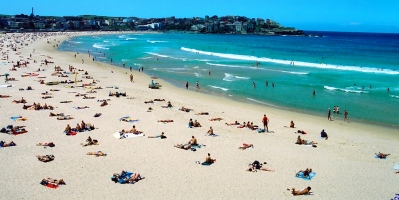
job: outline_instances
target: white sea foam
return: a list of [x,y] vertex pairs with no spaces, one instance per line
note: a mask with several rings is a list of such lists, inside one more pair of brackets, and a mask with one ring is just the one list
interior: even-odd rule
[[149,52],[147,52],[148,54],[160,57],[166,58],[170,58],[170,56],[160,54]]
[[127,38],[124,40],[137,40],[137,38]]
[[194,73],[196,77],[201,77],[202,75],[198,73]]
[[127,59],[122,59],[123,62],[130,61]]
[[247,77],[244,77],[238,76],[233,76],[238,79],[243,79],[247,80],[251,78]]
[[197,69],[200,68],[198,67],[200,66],[196,66],[192,68]]
[[216,89],[220,89],[224,91],[228,91],[229,89],[221,87],[210,85],[209,86]]
[[152,57],[144,57],[139,59],[143,59],[144,60],[154,58]]
[[78,44],[82,42],[74,41],[68,41],[71,43]]
[[148,40],[146,41],[153,44],[156,43],[165,43],[170,41],[158,41]]
[[324,86],[325,89],[334,91],[335,90],[346,92],[353,93],[368,93],[367,91],[363,91],[353,87],[343,88],[339,88],[328,86]]
[[279,107],[278,106],[264,102],[250,98],[245,98],[247,99],[254,102],[266,105],[275,107]]
[[285,73],[295,74],[302,75],[306,75],[309,73],[305,72],[297,72],[291,71],[277,70],[271,69],[260,67],[254,67],[238,65],[232,65],[222,64],[218,64],[206,62],[206,64],[213,66],[227,67],[234,68],[243,68],[247,69],[262,70],[278,72]]
[[232,74],[226,73],[225,74],[225,78],[224,76],[223,81],[230,81],[228,82],[234,81],[234,78]]
[[106,40],[102,41],[105,43],[109,43],[111,41]]
[[122,38],[126,38],[126,35],[120,35],[117,37]]
[[329,64],[319,63],[313,63],[300,61],[284,60],[274,59],[263,57],[259,57],[246,55],[234,54],[230,54],[204,51],[182,47],[181,46],[181,50],[205,55],[214,56],[224,58],[239,60],[251,61],[266,62],[281,64],[287,65],[291,65],[293,61],[295,65],[293,67],[299,66],[306,67],[318,68],[327,69],[342,70],[351,71],[355,71],[367,73],[374,73],[387,74],[398,75],[399,71],[387,70],[381,70],[377,68],[364,67],[352,66],[342,66]]
[[106,50],[110,49],[105,46],[106,45],[93,44],[92,46],[95,48],[102,49],[106,49]]
[[390,95],[390,97],[397,98],[399,99],[399,96],[394,95]]

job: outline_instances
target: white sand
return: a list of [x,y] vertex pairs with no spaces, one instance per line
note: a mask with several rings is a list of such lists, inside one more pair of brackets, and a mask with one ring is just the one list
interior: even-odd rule
[[[331,122],[324,118],[263,106],[246,104],[227,99],[178,88],[160,79],[154,80],[164,86],[157,91],[148,88],[151,77],[133,70],[134,84],[129,81],[130,70],[97,62],[92,62],[88,55],[80,54],[74,59],[74,53],[59,52],[52,46],[66,39],[65,35],[44,37],[32,42],[25,39],[29,46],[18,45],[19,56],[6,45],[14,43],[14,37],[22,37],[21,33],[0,36],[2,57],[8,53],[9,60],[0,60],[0,74],[8,73],[18,81],[9,81],[16,87],[0,89],[0,94],[13,97],[0,99],[0,128],[9,125],[25,125],[28,133],[16,136],[0,133],[0,140],[15,142],[18,146],[0,149],[0,165],[3,171],[0,176],[0,196],[15,199],[191,199],[283,199],[293,196],[286,190],[293,187],[301,189],[311,185],[314,195],[302,198],[319,199],[389,199],[399,192],[399,175],[392,170],[393,165],[399,161],[398,130],[384,127],[354,123],[347,123],[339,120]],[[85,70],[98,81],[97,85],[105,88],[92,95],[95,99],[83,99],[70,92],[85,93],[90,90],[79,88],[66,88],[62,85],[48,86],[39,84],[37,77],[20,77],[27,72],[35,72],[39,67],[47,71],[37,72],[48,81],[75,80],[73,76],[66,78],[51,76],[55,65],[67,71],[69,65]],[[49,116],[49,110],[34,111],[22,109],[22,105],[11,102],[25,97],[30,106],[34,102],[57,107],[51,112],[71,114],[76,119],[64,121]],[[269,129],[275,133],[263,133],[224,125],[228,121],[250,121],[260,126],[263,114],[267,114],[270,119]],[[123,170],[137,172],[146,178],[133,185],[114,184],[110,179],[112,174]],[[67,136],[62,132],[68,123],[73,127],[82,120],[99,128],[90,132],[79,133],[75,136]],[[129,129],[133,124],[147,136],[121,140],[114,138],[112,134],[123,129]],[[255,160],[266,161],[275,172],[246,173],[247,165]],[[207,145],[194,152],[173,148],[174,144],[188,142],[193,134],[199,143]],[[39,184],[44,177],[63,179],[68,184],[57,189],[46,188]],[[301,138],[317,142],[317,148],[294,144],[297,136],[294,132],[299,129],[309,132]],[[308,167],[318,174],[310,181],[295,178],[295,173]],[[32,54],[30,64],[15,71],[8,71],[17,60],[26,60]],[[201,166],[194,162],[204,160],[208,152],[218,161],[211,166]],[[36,155],[55,154],[55,160],[48,163],[38,162]],[[80,147],[89,135],[100,142],[99,146]],[[173,109],[161,108],[167,102],[143,103],[156,97],[173,103]],[[203,127],[190,129],[186,126],[190,118],[199,120]],[[41,99],[41,93],[52,89],[61,89],[49,99]],[[107,97],[110,91],[126,92],[129,98]],[[385,160],[375,159],[373,154],[379,151],[392,154]],[[106,151],[107,157],[87,156],[87,151]],[[38,142],[55,142],[55,148],[46,148],[35,146]],[[255,148],[242,151],[237,149],[243,142],[254,144]],[[140,121],[132,123],[120,122],[119,118],[127,115]],[[24,122],[14,122],[9,117],[19,115],[29,118]],[[146,138],[152,135],[158,135],[163,131],[168,138],[163,140]],[[204,136],[210,125],[220,137]],[[322,128],[330,135],[328,141],[319,138]],[[109,99],[109,106],[101,107],[97,99]],[[181,105],[195,110],[189,113],[177,111]],[[40,67],[40,61],[46,59],[55,63]],[[294,120],[297,129],[283,128]],[[173,123],[158,123],[159,119],[174,119]],[[85,110],[73,110],[73,106],[90,106]],[[209,112],[210,116],[196,116],[196,112]],[[222,117],[223,121],[208,121],[214,117]],[[31,85],[33,91],[18,91]],[[78,78],[89,84],[91,79],[82,79],[80,71]],[[100,111],[103,115],[97,119],[92,116]],[[118,86],[119,90],[106,88],[107,86]],[[70,99],[72,103],[59,103]],[[153,108],[153,112],[146,112],[149,107]],[[86,63],[81,63],[82,57]]]

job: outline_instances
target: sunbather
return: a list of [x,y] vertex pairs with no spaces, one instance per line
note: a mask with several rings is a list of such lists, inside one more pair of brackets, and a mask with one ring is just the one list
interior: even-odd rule
[[41,183],[41,184],[45,185],[49,183],[59,185],[64,185],[66,184],[63,179],[57,180],[58,179],[44,178]]
[[17,144],[12,141],[8,143],[4,142],[5,141],[0,141],[0,147],[6,147],[17,146],[15,145]]
[[86,144],[81,143],[83,144],[80,145],[85,146],[98,145],[98,140],[94,139],[93,139],[89,136],[86,141]]
[[[310,188],[308,185],[308,187],[302,190],[295,190],[295,188],[293,188],[291,189],[292,193],[294,196],[301,195],[310,195],[311,186]],[[288,188],[287,190],[289,190]]]
[[146,101],[144,102],[145,104],[150,103],[154,103],[154,101],[150,100],[151,101]]
[[301,174],[302,172],[304,177],[308,177],[309,175],[312,171],[312,169],[310,168],[306,168],[306,170],[301,170],[295,174],[297,175],[295,176],[300,176],[300,172]]
[[93,116],[96,117],[100,117],[102,114],[101,113],[97,113]]
[[224,123],[229,126],[234,125],[239,125],[241,124],[237,121],[230,123]]
[[88,152],[87,155],[95,155],[96,157],[103,156],[107,156],[107,154],[101,151],[96,151],[98,152]]
[[188,112],[193,111],[193,109],[185,108],[183,105],[180,109],[180,111]]
[[215,135],[213,131],[213,128],[211,126],[210,128],[207,132],[208,135]]
[[324,130],[324,128],[321,132],[321,136],[323,139],[324,137],[326,141],[328,139],[328,135],[327,134]]
[[57,120],[66,120],[75,119],[69,115],[65,115],[67,116],[59,116],[58,115]]
[[100,107],[101,105],[102,107],[108,105],[107,101],[105,100],[101,103]]
[[381,159],[383,159],[390,155],[391,154],[386,154],[379,152],[380,153],[376,154],[377,157]]
[[51,117],[54,116],[64,116],[64,113],[57,113],[59,114],[50,112],[49,116]]
[[308,133],[303,130],[296,130],[298,131],[294,133],[306,134]]
[[46,143],[39,143],[35,145],[37,146],[41,146],[48,147],[46,146],[50,147],[54,147],[56,145],[52,142],[48,142]]
[[77,107],[77,109],[85,109],[90,107],[87,106],[83,106],[85,107]]
[[238,128],[245,128],[246,126],[246,122],[243,122],[243,124],[239,126],[236,127]]
[[59,103],[70,103],[74,101],[72,101],[62,101]]
[[170,119],[165,119],[167,120],[158,120],[158,122],[164,122],[169,123],[170,122],[174,122],[174,121]]
[[8,98],[12,96],[9,95],[0,95],[0,98]]
[[193,135],[191,139],[188,143],[188,144],[193,145],[198,145],[197,140]]
[[186,150],[191,149],[191,144],[177,144],[173,146],[175,147]]
[[92,97],[84,96],[83,99],[95,99],[97,97]]
[[224,119],[222,118],[221,118],[217,117],[219,118],[214,118],[208,119],[211,121],[219,121]]
[[209,113],[207,112],[200,112],[195,115],[209,115]]
[[168,101],[167,104],[167,106],[160,106],[163,108],[169,108],[173,107],[170,101]]
[[[295,125],[293,121],[291,121],[290,124],[289,128],[295,128]],[[286,127],[288,126],[283,126]]]
[[165,139],[166,137],[164,134],[164,132],[162,132],[161,135],[152,136],[148,136],[148,138],[158,138]]
[[49,155],[41,156],[37,155],[36,157],[37,157],[39,161],[45,162],[49,162],[55,159],[54,155]]
[[128,133],[139,134],[141,134],[143,132],[141,131],[136,130],[136,128],[134,124],[132,128],[129,132],[128,130]]
[[154,99],[154,101],[165,101],[165,99]]
[[258,169],[255,165],[251,164],[253,165],[250,165],[248,169],[247,170],[247,171],[252,172],[257,172],[257,170],[267,171],[272,172],[276,171],[270,168],[264,167],[266,166],[260,166]]
[[208,153],[207,157],[206,155],[205,163],[211,164],[215,162],[216,160],[217,159],[212,159],[210,155],[210,153]]
[[253,147],[252,148],[254,147],[253,144],[249,144],[243,143],[243,146],[238,148],[239,149],[245,150],[245,149]]
[[196,119],[193,123],[193,126],[196,127],[201,127],[201,125]]
[[127,183],[134,183],[142,179],[141,175],[139,173],[135,173],[131,175],[131,176],[127,181]]
[[68,123],[64,131],[66,133],[70,133],[72,129]]

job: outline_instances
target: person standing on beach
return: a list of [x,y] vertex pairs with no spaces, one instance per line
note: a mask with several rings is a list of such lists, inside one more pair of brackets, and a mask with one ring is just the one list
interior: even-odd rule
[[332,121],[331,116],[331,111],[329,107],[328,109],[328,120]]
[[197,92],[199,88],[200,89],[198,81],[196,81],[196,90]]
[[187,80],[185,87],[186,85],[186,89],[188,89],[189,85],[188,81]]
[[142,65],[141,70],[141,72],[144,72],[144,67]]
[[265,113],[262,120],[264,127],[264,129],[267,133],[268,131],[268,124],[269,120],[266,115]]
[[134,82],[133,79],[133,75],[131,73],[130,75],[130,82]]
[[132,67],[130,65],[130,71],[132,71]]
[[349,121],[348,116],[347,118],[348,114],[347,110],[344,110],[344,121]]

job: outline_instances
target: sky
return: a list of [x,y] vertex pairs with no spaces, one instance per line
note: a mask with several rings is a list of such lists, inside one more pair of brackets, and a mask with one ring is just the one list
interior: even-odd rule
[[5,4],[0,7],[0,14],[6,14],[10,15],[21,14],[25,14],[30,15],[32,6],[34,9],[34,14],[44,16],[72,16],[90,14],[88,15],[116,16],[127,17],[131,16],[143,18],[155,18],[175,16],[177,18],[184,18],[212,16],[214,15],[221,16],[231,15],[236,16],[244,16],[252,18],[257,18],[270,19],[278,22],[282,25],[304,30],[331,31],[354,32],[376,32],[399,33],[399,1],[395,0],[272,0],[196,0],[198,1],[189,0],[94,0],[14,0],[13,3]]

